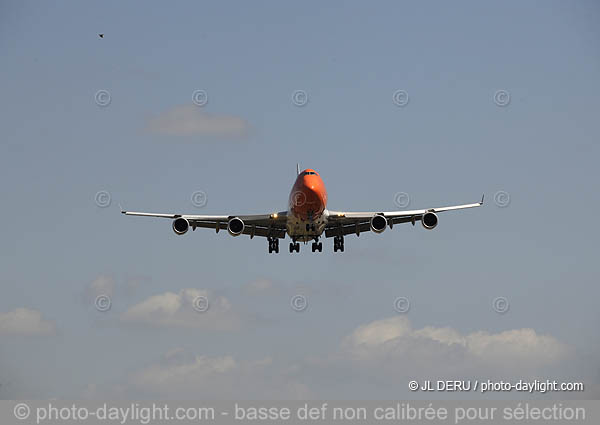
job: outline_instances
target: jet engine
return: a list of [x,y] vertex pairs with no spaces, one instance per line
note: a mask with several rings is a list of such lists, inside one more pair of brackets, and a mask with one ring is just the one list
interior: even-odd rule
[[228,224],[227,229],[230,235],[234,236],[238,236],[243,233],[245,226],[244,221],[237,217],[234,217],[229,220]]
[[438,222],[438,218],[436,214],[432,212],[427,212],[422,216],[421,220],[423,227],[428,230],[432,230],[433,229],[437,226]]
[[373,232],[377,233],[381,233],[386,229],[387,225],[387,219],[381,214],[376,214],[371,218],[370,223],[370,227]]
[[189,227],[189,223],[187,219],[181,217],[174,220],[173,219],[172,225],[174,232],[178,235],[182,235],[186,233],[188,231]]

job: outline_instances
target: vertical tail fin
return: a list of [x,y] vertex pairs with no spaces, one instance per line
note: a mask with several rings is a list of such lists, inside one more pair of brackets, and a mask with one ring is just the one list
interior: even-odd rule
[[298,162],[297,164],[297,175],[301,174],[300,173],[300,166]]

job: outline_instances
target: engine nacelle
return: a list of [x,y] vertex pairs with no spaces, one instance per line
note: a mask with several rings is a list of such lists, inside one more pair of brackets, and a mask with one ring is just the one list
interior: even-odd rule
[[432,212],[427,212],[422,216],[421,220],[423,227],[428,230],[432,230],[433,229],[437,226],[438,222],[438,218],[436,214]]
[[182,235],[186,233],[188,231],[189,227],[189,223],[187,219],[181,217],[174,220],[173,219],[172,225],[174,232],[178,235]]
[[381,233],[386,229],[388,222],[387,224],[387,219],[381,214],[376,214],[371,218],[370,223],[370,227],[373,232],[377,233]]
[[233,217],[235,218],[230,219],[228,223],[227,229],[230,235],[234,236],[238,236],[243,233],[245,226],[244,221],[237,217]]

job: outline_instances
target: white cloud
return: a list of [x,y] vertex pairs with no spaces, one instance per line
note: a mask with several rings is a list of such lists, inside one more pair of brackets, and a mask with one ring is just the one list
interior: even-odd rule
[[185,105],[181,106],[177,106],[158,115],[150,119],[147,125],[147,129],[154,133],[178,136],[200,136],[224,138],[244,138],[251,132],[251,126],[247,121],[237,116],[221,115],[216,115],[207,113],[200,108],[194,105]]
[[242,398],[246,399],[257,398],[308,398],[310,394],[307,388],[294,380],[290,380],[282,370],[268,357],[250,361],[239,361],[230,355],[218,356],[195,355],[182,349],[174,349],[165,354],[160,362],[141,369],[130,375],[126,387],[126,393],[130,393],[163,398],[204,398],[213,399]]
[[166,391],[170,391],[176,388],[192,390],[196,382],[200,382],[229,374],[240,366],[232,356],[215,357],[197,356],[189,362],[173,362],[168,353],[165,363],[152,365],[138,372],[132,376],[132,383],[141,388],[151,388],[159,392]]
[[[387,399],[398,397],[503,397],[501,393],[491,395],[475,393],[449,394],[411,393],[406,386],[410,380],[477,379],[508,380],[557,378],[573,358],[569,348],[551,336],[539,334],[531,329],[517,329],[494,333],[482,331],[463,333],[449,327],[424,327],[415,329],[405,315],[374,321],[358,327],[340,341],[337,349],[313,355],[313,349],[309,347],[309,357],[295,361],[274,358],[263,352],[264,357],[252,360],[240,358],[230,352],[217,355],[207,355],[205,349],[193,352],[178,348],[168,351],[161,360],[135,370],[122,381],[107,392],[130,398],[189,398],[192,394],[195,398],[218,399],[308,399],[312,398],[351,399],[364,397]],[[171,323],[179,313],[184,300],[197,293],[185,290],[178,294],[165,294],[150,298],[133,309],[139,317],[147,319],[149,315],[159,315],[158,323]],[[560,393],[561,397],[578,395]]]
[[102,274],[96,278],[86,287],[83,295],[83,299],[86,304],[93,304],[94,300],[99,296],[104,295],[113,299],[117,296],[125,297],[129,297],[137,291],[148,278],[141,276],[128,277],[117,282],[117,280],[112,276],[108,274]]
[[39,311],[25,308],[18,308],[14,310],[4,313],[0,313],[0,335],[49,335],[57,333],[55,323],[42,318],[42,315]]
[[[189,288],[182,290],[178,293],[168,292],[150,297],[143,301],[131,307],[121,315],[121,320],[126,323],[133,323],[154,326],[197,328],[207,330],[236,330],[242,326],[243,321],[239,314],[234,311],[228,299],[222,296],[212,295],[208,290]],[[203,311],[203,303],[194,304],[200,297],[208,301],[208,309]]]
[[507,373],[516,374],[528,372],[533,373],[542,367],[560,362],[566,357],[569,351],[568,347],[551,336],[538,334],[532,329],[517,329],[496,333],[478,331],[464,335],[454,329],[447,327],[426,327],[414,330],[409,320],[404,315],[375,321],[357,328],[342,341],[342,355],[366,366],[370,365],[401,373],[460,374],[487,376]]
[[274,288],[273,282],[268,279],[261,278],[247,283],[243,288],[249,293],[264,293],[269,291]]
[[106,295],[110,297],[113,297],[115,289],[115,280],[111,276],[105,275],[101,275],[91,282],[86,291],[86,295],[88,299],[94,300],[97,296],[102,295]]

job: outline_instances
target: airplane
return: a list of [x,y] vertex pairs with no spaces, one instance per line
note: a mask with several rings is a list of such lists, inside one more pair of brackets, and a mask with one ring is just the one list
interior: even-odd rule
[[420,222],[425,229],[432,230],[438,225],[438,213],[449,211],[478,207],[483,205],[484,197],[478,203],[415,210],[358,212],[332,211],[327,209],[327,192],[321,176],[313,169],[301,170],[297,164],[297,176],[289,196],[287,211],[255,215],[196,215],[135,212],[120,210],[124,215],[167,218],[172,220],[172,228],[177,235],[184,235],[191,227],[193,231],[197,228],[206,228],[215,229],[217,233],[222,229],[226,229],[231,236],[249,235],[251,239],[255,236],[268,238],[268,253],[279,253],[279,239],[285,239],[286,234],[291,238],[289,253],[300,252],[300,241],[306,244],[312,240],[312,252],[322,252],[321,236],[334,237],[333,252],[344,252],[344,236],[354,234],[359,237],[362,232],[371,231],[380,234],[388,227],[392,229],[395,224]]

